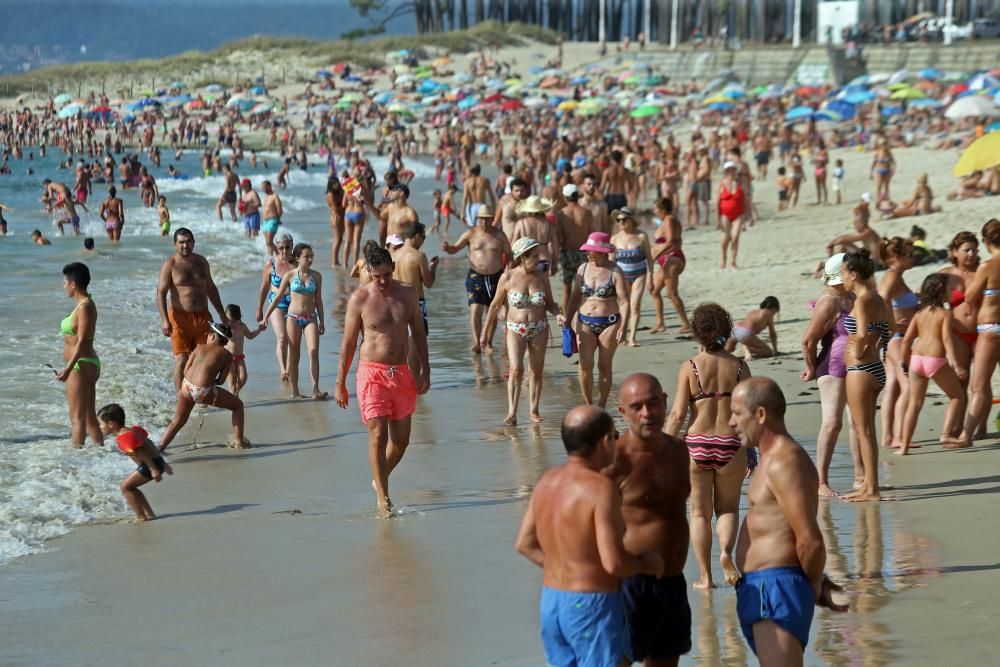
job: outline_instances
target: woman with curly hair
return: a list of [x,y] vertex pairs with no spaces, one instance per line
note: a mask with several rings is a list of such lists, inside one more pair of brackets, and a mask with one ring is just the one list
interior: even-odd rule
[[673,410],[667,419],[666,432],[676,437],[690,411],[689,427],[685,439],[691,459],[690,469],[691,485],[691,540],[701,575],[693,587],[704,590],[714,587],[710,562],[712,545],[711,522],[713,514],[717,517],[716,529],[720,542],[720,560],[726,584],[734,584],[739,576],[732,559],[738,528],[738,514],[742,484],[749,471],[747,450],[730,424],[732,391],[740,381],[751,376],[747,363],[727,352],[725,346],[732,332],[732,321],[729,313],[718,304],[708,303],[696,307],[691,319],[692,333],[700,345],[699,353],[680,366]]

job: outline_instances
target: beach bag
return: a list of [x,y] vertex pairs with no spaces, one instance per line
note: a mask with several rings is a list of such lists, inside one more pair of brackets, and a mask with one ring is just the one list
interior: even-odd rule
[[574,331],[568,326],[563,326],[562,331],[563,340],[562,347],[562,355],[568,358],[571,357],[578,352],[577,340]]

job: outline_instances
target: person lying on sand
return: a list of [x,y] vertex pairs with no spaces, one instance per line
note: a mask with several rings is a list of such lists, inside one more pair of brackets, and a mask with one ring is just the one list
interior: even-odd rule
[[888,215],[887,218],[894,219],[940,212],[941,208],[933,205],[933,194],[928,184],[928,175],[925,173],[918,178],[917,185],[910,200],[906,200]]

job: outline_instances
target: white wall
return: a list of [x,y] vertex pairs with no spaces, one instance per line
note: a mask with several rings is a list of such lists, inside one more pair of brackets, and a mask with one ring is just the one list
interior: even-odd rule
[[827,35],[828,29],[832,32],[830,36],[832,43],[838,45],[843,43],[841,32],[843,28],[856,24],[859,20],[859,2],[855,0],[841,0],[830,2],[819,2],[817,18],[817,40],[821,45],[829,42]]

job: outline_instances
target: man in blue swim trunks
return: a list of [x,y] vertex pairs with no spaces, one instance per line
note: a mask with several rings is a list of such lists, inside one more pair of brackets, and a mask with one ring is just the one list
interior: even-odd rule
[[246,237],[256,238],[261,228],[261,220],[260,209],[262,204],[259,196],[253,188],[250,179],[244,178],[240,184],[241,190],[241,200],[240,208],[244,218],[244,228]]
[[619,492],[614,482],[600,472],[612,462],[616,431],[611,416],[598,407],[588,405],[572,408],[563,420],[561,434],[568,456],[568,462],[546,472],[538,482],[532,495],[517,538],[516,550],[544,570],[540,606],[541,636],[547,663],[554,667],[613,667],[630,664],[632,660],[625,610],[620,592],[622,578],[643,574],[661,577],[665,564],[659,553],[649,552],[636,556],[626,551],[623,541],[625,529]]
[[842,590],[823,573],[826,557],[824,541],[816,519],[818,500],[818,476],[809,454],[788,434],[784,421],[786,402],[780,388],[772,379],[758,376],[741,382],[732,393],[730,425],[736,429],[744,446],[760,448],[760,461],[748,490],[749,507],[736,545],[736,565],[743,574],[737,585],[737,611],[744,635],[762,665],[802,666],[815,606],[842,612],[848,607],[833,602],[832,592]]

